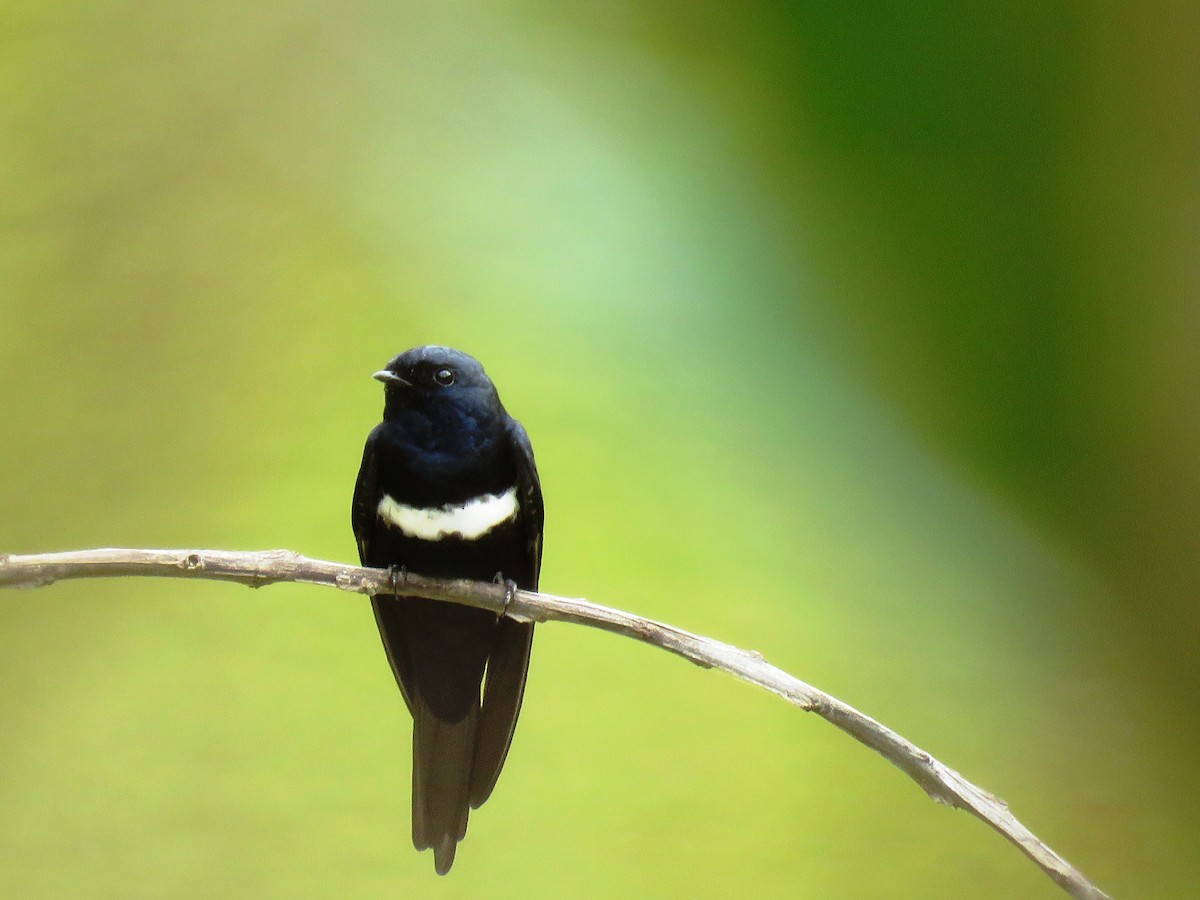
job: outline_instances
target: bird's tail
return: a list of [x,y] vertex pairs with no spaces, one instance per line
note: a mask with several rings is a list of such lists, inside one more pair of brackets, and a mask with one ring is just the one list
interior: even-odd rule
[[414,709],[413,752],[413,843],[418,850],[434,849],[436,871],[443,876],[449,871],[454,861],[457,844],[465,836],[470,806],[470,784],[476,732],[480,706],[477,700],[463,719],[453,722],[438,720],[424,704],[418,703]]

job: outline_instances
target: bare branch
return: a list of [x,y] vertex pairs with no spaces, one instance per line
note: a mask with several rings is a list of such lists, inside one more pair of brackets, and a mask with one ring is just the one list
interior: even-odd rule
[[[532,622],[563,621],[596,627],[659,647],[707,668],[718,668],[778,695],[796,706],[818,715],[877,752],[907,774],[935,801],[970,812],[1009,840],[1073,897],[1101,900],[1107,896],[1017,820],[1003,801],[978,787],[890,729],[848,705],[773,666],[758,654],[645,618],[578,599],[518,590],[506,609],[506,587],[500,584],[426,578],[410,574],[400,576],[404,593],[492,610]],[[368,595],[393,591],[390,572],[311,559],[287,550],[252,552],[201,550],[100,549],[20,556],[0,555],[0,587],[34,588],[67,579],[128,576],[184,577],[231,581],[256,587],[279,582],[319,584]]]

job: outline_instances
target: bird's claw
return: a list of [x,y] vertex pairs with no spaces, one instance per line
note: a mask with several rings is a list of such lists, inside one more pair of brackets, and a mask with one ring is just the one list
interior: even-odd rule
[[407,580],[408,572],[405,566],[390,565],[388,568],[389,576],[389,583],[392,595],[399,596],[399,586]]
[[499,572],[494,576],[494,583],[505,585],[505,595],[502,615],[508,611],[515,600],[519,587],[514,580],[510,579],[504,577],[503,573]]

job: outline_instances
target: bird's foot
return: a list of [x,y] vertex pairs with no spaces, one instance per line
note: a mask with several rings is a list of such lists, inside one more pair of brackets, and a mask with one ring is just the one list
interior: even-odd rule
[[400,592],[399,587],[406,582],[408,575],[408,569],[404,566],[400,566],[392,565],[388,567],[389,577],[389,583],[392,595],[399,596]]
[[495,583],[505,585],[505,594],[504,605],[502,614],[507,613],[515,599],[519,588],[514,580],[505,578],[502,572],[498,572],[493,579]]

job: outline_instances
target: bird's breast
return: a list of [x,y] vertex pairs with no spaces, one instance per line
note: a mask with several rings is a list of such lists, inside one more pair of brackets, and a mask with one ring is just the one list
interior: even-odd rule
[[456,522],[468,522],[468,528],[481,527],[478,523],[502,515],[517,498],[508,499],[506,492],[516,484],[515,464],[504,443],[497,439],[484,440],[477,435],[457,441],[426,442],[420,433],[385,425],[376,444],[377,466],[382,493],[402,509],[394,511],[398,520],[418,528],[434,528],[447,523],[446,515],[453,516]]

